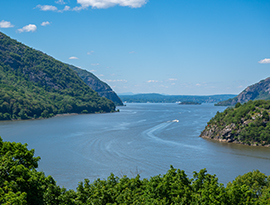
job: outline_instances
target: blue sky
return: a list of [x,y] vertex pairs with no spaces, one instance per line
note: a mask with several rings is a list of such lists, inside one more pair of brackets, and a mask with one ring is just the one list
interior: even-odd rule
[[59,60],[79,67],[88,70],[110,85],[118,93],[132,92],[137,93],[159,93],[179,95],[237,94],[246,87],[270,76],[270,0],[147,0],[29,0],[0,0],[0,31],[24,44],[48,54]]

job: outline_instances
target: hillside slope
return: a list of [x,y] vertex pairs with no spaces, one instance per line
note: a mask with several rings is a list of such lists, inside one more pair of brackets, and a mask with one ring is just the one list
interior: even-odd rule
[[123,104],[121,100],[117,95],[111,88],[109,85],[104,82],[103,82],[94,75],[86,70],[81,69],[72,65],[68,65],[71,69],[75,71],[78,75],[89,87],[95,91],[102,97],[104,97],[114,102],[114,104],[118,106],[122,106]]
[[269,100],[270,98],[270,77],[268,78],[250,86],[249,86],[238,95],[235,97],[218,103],[215,105],[222,106],[232,106],[239,102],[242,103],[248,102],[250,100]]
[[63,113],[84,113],[107,112],[112,112],[116,109],[112,101],[101,97],[81,80],[74,71],[70,69],[67,65],[39,51],[33,49],[12,39],[0,32],[0,116],[0,120],[21,119],[25,119],[43,117],[49,117]]
[[225,111],[221,113],[217,112],[217,113],[207,124],[207,125],[199,137],[216,140],[223,142],[228,142],[244,144],[249,145],[253,145],[270,146],[270,120],[269,116],[270,110],[270,100],[257,100],[253,101],[250,101],[242,105],[238,103],[233,107],[228,107]]

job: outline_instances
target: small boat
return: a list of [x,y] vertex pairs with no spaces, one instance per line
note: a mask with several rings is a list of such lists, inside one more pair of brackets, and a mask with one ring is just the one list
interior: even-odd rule
[[171,122],[178,122],[180,121],[176,119]]

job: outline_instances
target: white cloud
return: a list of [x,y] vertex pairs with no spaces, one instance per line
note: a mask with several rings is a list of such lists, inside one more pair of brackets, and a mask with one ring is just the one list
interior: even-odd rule
[[47,22],[43,22],[42,21],[41,26],[45,26],[50,25],[50,22],[46,21]]
[[93,66],[98,66],[100,64],[98,63],[94,64],[90,64]]
[[100,74],[96,76],[100,77],[103,77],[105,75],[102,74]]
[[57,11],[58,10],[57,7],[50,5],[37,5],[36,8],[40,8],[40,10],[45,11]]
[[128,81],[126,80],[119,79],[117,80],[108,80],[107,78],[106,82],[122,82],[126,83]]
[[167,80],[172,81],[176,81],[178,80],[174,78],[170,78]]
[[27,25],[22,28],[17,30],[19,33],[26,32],[33,32],[37,30],[37,26],[33,24],[28,24],[30,25]]
[[95,72],[97,70],[90,70],[90,72]]
[[10,22],[2,20],[0,23],[0,28],[10,28],[15,26],[10,23]]
[[157,80],[148,80],[147,83],[156,83],[160,81]]
[[82,7],[75,7],[74,10],[78,10],[85,9],[89,7],[100,9],[105,8],[112,7],[117,5],[122,6],[127,6],[133,8],[137,8],[141,7],[147,3],[147,0],[77,0],[77,3],[82,5],[80,6]]
[[69,57],[69,59],[74,60],[80,59],[78,57],[72,56],[73,57]]
[[266,58],[264,59],[259,61],[258,63],[265,64],[270,63],[270,58]]
[[63,10],[63,11],[67,11],[71,9],[70,8],[69,6],[65,6]]
[[91,55],[95,52],[93,51],[89,51],[88,53],[87,51],[87,55]]
[[129,54],[134,54],[135,52],[136,51],[133,51],[129,52]]
[[65,0],[57,0],[59,1],[55,1],[55,3],[63,5],[67,3],[63,1]]

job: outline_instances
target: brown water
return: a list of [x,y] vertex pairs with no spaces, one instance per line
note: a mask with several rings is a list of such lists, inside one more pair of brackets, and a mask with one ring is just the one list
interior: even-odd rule
[[270,176],[270,148],[260,147],[251,147],[242,145],[221,143],[207,140],[198,137],[208,121],[214,116],[217,111],[223,111],[225,107],[216,107],[212,104],[194,105],[160,104],[129,104],[125,107],[119,107],[120,112],[108,114],[64,116],[56,117],[50,119],[12,122],[0,122],[0,136],[6,141],[12,141],[28,143],[29,147],[35,149],[36,156],[42,156],[39,165],[39,170],[44,171],[46,175],[52,175],[56,180],[58,185],[74,189],[83,178],[88,178],[92,181],[98,178],[107,178],[112,171],[117,176],[127,175],[131,177],[139,173],[143,179],[156,175],[163,174],[169,169],[170,165],[183,170],[191,177],[193,172],[205,168],[211,174],[216,174],[220,182],[226,184],[237,176],[256,169]]

